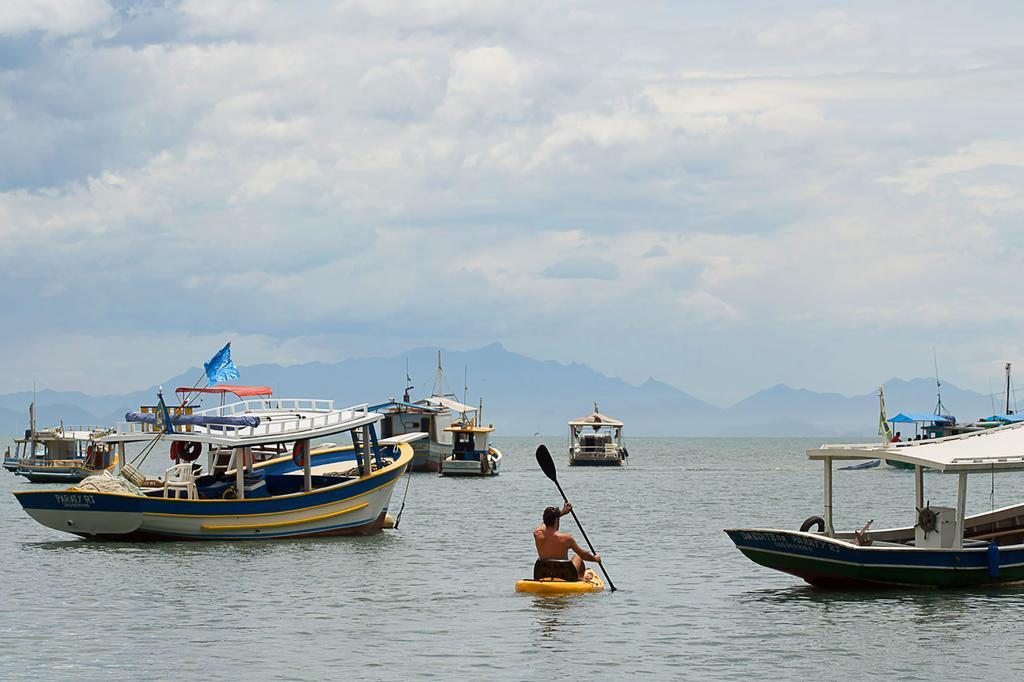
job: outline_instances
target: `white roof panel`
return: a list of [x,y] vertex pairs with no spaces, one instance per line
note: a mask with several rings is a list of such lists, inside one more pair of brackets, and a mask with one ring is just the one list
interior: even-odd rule
[[808,458],[822,460],[827,458],[847,460],[881,458],[919,465],[949,473],[969,472],[989,472],[995,470],[1024,470],[1024,422],[1001,427],[937,439],[884,444],[880,443],[850,444],[826,444],[817,449],[807,451]]

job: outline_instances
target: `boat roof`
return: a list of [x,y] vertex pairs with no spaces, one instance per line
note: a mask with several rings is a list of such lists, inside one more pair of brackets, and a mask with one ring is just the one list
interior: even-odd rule
[[470,406],[442,396],[432,396],[416,402],[419,404],[428,405],[435,405],[443,407],[455,412],[465,414],[477,412],[477,407]]
[[87,441],[101,438],[103,436],[112,432],[112,429],[97,428],[87,429],[64,429],[56,428],[37,431],[30,437],[22,437],[14,439],[17,442],[27,442],[33,440],[40,442],[59,440],[70,440]]
[[240,398],[260,396],[271,397],[273,394],[272,388],[265,386],[244,386],[226,385],[222,384],[215,386],[210,386],[202,388],[178,387],[175,392],[181,394],[196,393],[219,394],[231,393]]
[[393,408],[403,408],[431,413],[436,413],[441,412],[444,408],[437,406],[395,400],[391,400],[387,402],[369,407],[369,411],[379,412]]
[[486,433],[493,432],[494,430],[493,426],[478,426],[471,423],[468,424],[457,422],[445,428],[444,431],[453,432],[463,432]]
[[920,413],[904,413],[902,412],[887,420],[892,423],[955,423],[955,418],[948,415],[944,415]]
[[946,473],[975,473],[999,471],[1024,471],[1024,422],[943,438],[883,444],[825,444],[818,449],[806,451],[811,460],[835,459],[840,460],[857,460],[881,458],[922,466]]
[[571,426],[598,426],[621,427],[625,425],[622,421],[612,418],[598,412],[573,420],[568,423]]
[[338,408],[329,400],[272,398],[246,400],[197,411],[192,416],[227,417],[253,416],[260,418],[257,426],[240,426],[217,424],[180,427],[174,433],[159,433],[153,430],[153,425],[136,422],[119,422],[115,432],[103,438],[103,442],[134,442],[151,441],[158,435],[166,441],[191,441],[230,447],[237,447],[320,438],[348,431],[383,420],[382,414],[370,411],[367,404]]

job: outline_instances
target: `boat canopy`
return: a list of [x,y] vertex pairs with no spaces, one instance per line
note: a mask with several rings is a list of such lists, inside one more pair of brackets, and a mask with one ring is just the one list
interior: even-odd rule
[[273,395],[272,388],[265,386],[238,386],[221,384],[221,385],[198,388],[182,387],[176,388],[175,392],[179,394],[197,393],[220,394],[230,393],[235,395],[240,398],[253,397],[269,397]]
[[902,413],[902,412],[887,420],[892,423],[941,423],[939,424],[955,423],[955,418],[948,415],[943,415],[919,413]]
[[[253,415],[223,416],[186,415],[171,415],[171,423],[175,426],[213,426],[217,425],[224,426],[235,426],[258,427],[260,423],[260,417]],[[157,415],[152,413],[128,412],[125,416],[125,422],[152,424],[157,424]]]
[[[316,439],[374,424],[384,419],[381,414],[369,411],[366,404],[337,409],[331,400],[272,398],[247,400],[198,411],[191,415],[190,430],[180,430],[170,433],[159,433],[147,422],[130,420],[118,423],[116,431],[102,438],[102,442],[132,442],[151,441],[158,438],[168,441],[192,441],[234,448],[274,443],[285,443],[308,439]],[[205,423],[198,424],[193,420],[198,417]],[[232,418],[244,417],[239,423]],[[172,421],[179,418],[172,415]]]
[[623,422],[597,412],[591,414],[569,422],[569,426],[578,426],[582,427],[591,426],[597,426],[620,427],[624,426]]
[[406,402],[406,401],[391,400],[387,402],[369,407],[369,411],[379,412],[394,407],[403,407],[424,412],[435,413],[442,411],[442,407],[431,405]]
[[1024,422],[936,439],[883,444],[826,444],[815,450],[806,451],[811,460],[835,459],[840,460],[856,460],[882,458],[925,467],[947,473],[976,473],[1000,471],[1024,471]]
[[463,414],[475,413],[478,408],[463,404],[445,397],[439,396],[432,396],[419,402],[426,405],[435,405],[443,407],[455,412]]

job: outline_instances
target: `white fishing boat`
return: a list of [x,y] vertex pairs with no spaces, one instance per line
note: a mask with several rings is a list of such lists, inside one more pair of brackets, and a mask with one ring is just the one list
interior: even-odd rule
[[493,476],[499,473],[503,455],[499,450],[489,444],[490,435],[494,430],[493,425],[482,426],[483,405],[482,400],[474,418],[469,418],[467,412],[463,412],[462,419],[445,429],[453,434],[452,452],[442,459],[440,472],[441,476]]
[[503,455],[499,450],[488,443],[490,435],[494,430],[493,426],[478,425],[473,418],[453,424],[446,429],[454,435],[453,452],[442,459],[440,472],[441,476],[493,476],[499,474]]
[[595,401],[593,413],[569,422],[569,465],[574,466],[620,466],[625,463],[629,455],[624,443],[622,432],[624,424],[622,421],[601,414]]
[[[256,397],[172,416],[161,396],[157,413],[130,413],[103,442],[117,447],[122,464],[121,476],[93,476],[67,490],[14,493],[26,512],[44,526],[88,538],[126,540],[250,540],[373,533],[384,527],[394,485],[407,470],[413,455],[410,442],[426,434],[414,433],[378,441],[375,428],[382,415],[370,411],[366,404],[338,408],[329,400]],[[127,444],[143,444],[142,458],[159,443],[169,443],[175,462],[160,480],[147,480],[136,466],[125,462]],[[311,447],[314,440],[350,433],[353,445]],[[209,453],[206,471],[197,462],[205,447]]]

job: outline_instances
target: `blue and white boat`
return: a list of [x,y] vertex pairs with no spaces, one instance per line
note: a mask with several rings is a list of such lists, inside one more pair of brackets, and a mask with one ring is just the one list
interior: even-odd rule
[[[364,405],[336,408],[331,400],[252,398],[173,417],[161,399],[158,413],[130,413],[104,441],[118,448],[122,466],[120,475],[93,476],[67,490],[14,492],[27,514],[46,527],[92,539],[121,540],[246,540],[328,536],[374,533],[384,527],[394,487],[409,467],[413,454],[410,442],[425,435],[418,432],[378,441],[375,427],[382,417]],[[125,459],[128,443],[144,444],[143,455],[160,443],[169,444],[175,463],[160,480],[148,480]],[[313,446],[315,440],[348,433],[353,444]],[[206,471],[196,461],[206,448],[209,457]]]
[[[798,531],[773,528],[732,528],[725,531],[744,555],[761,565],[797,576],[816,586],[842,588],[893,586],[955,587],[1024,580],[1024,503],[966,517],[967,479],[972,473],[986,476],[1024,470],[1024,422],[940,439],[884,444],[825,445],[806,454],[824,464],[824,507],[822,516],[811,516]],[[857,531],[835,532],[833,525],[833,461],[879,459],[893,460],[914,467],[916,523],[912,526],[871,531],[869,522]],[[953,506],[933,506],[926,500],[923,469],[958,475],[957,497]]]

